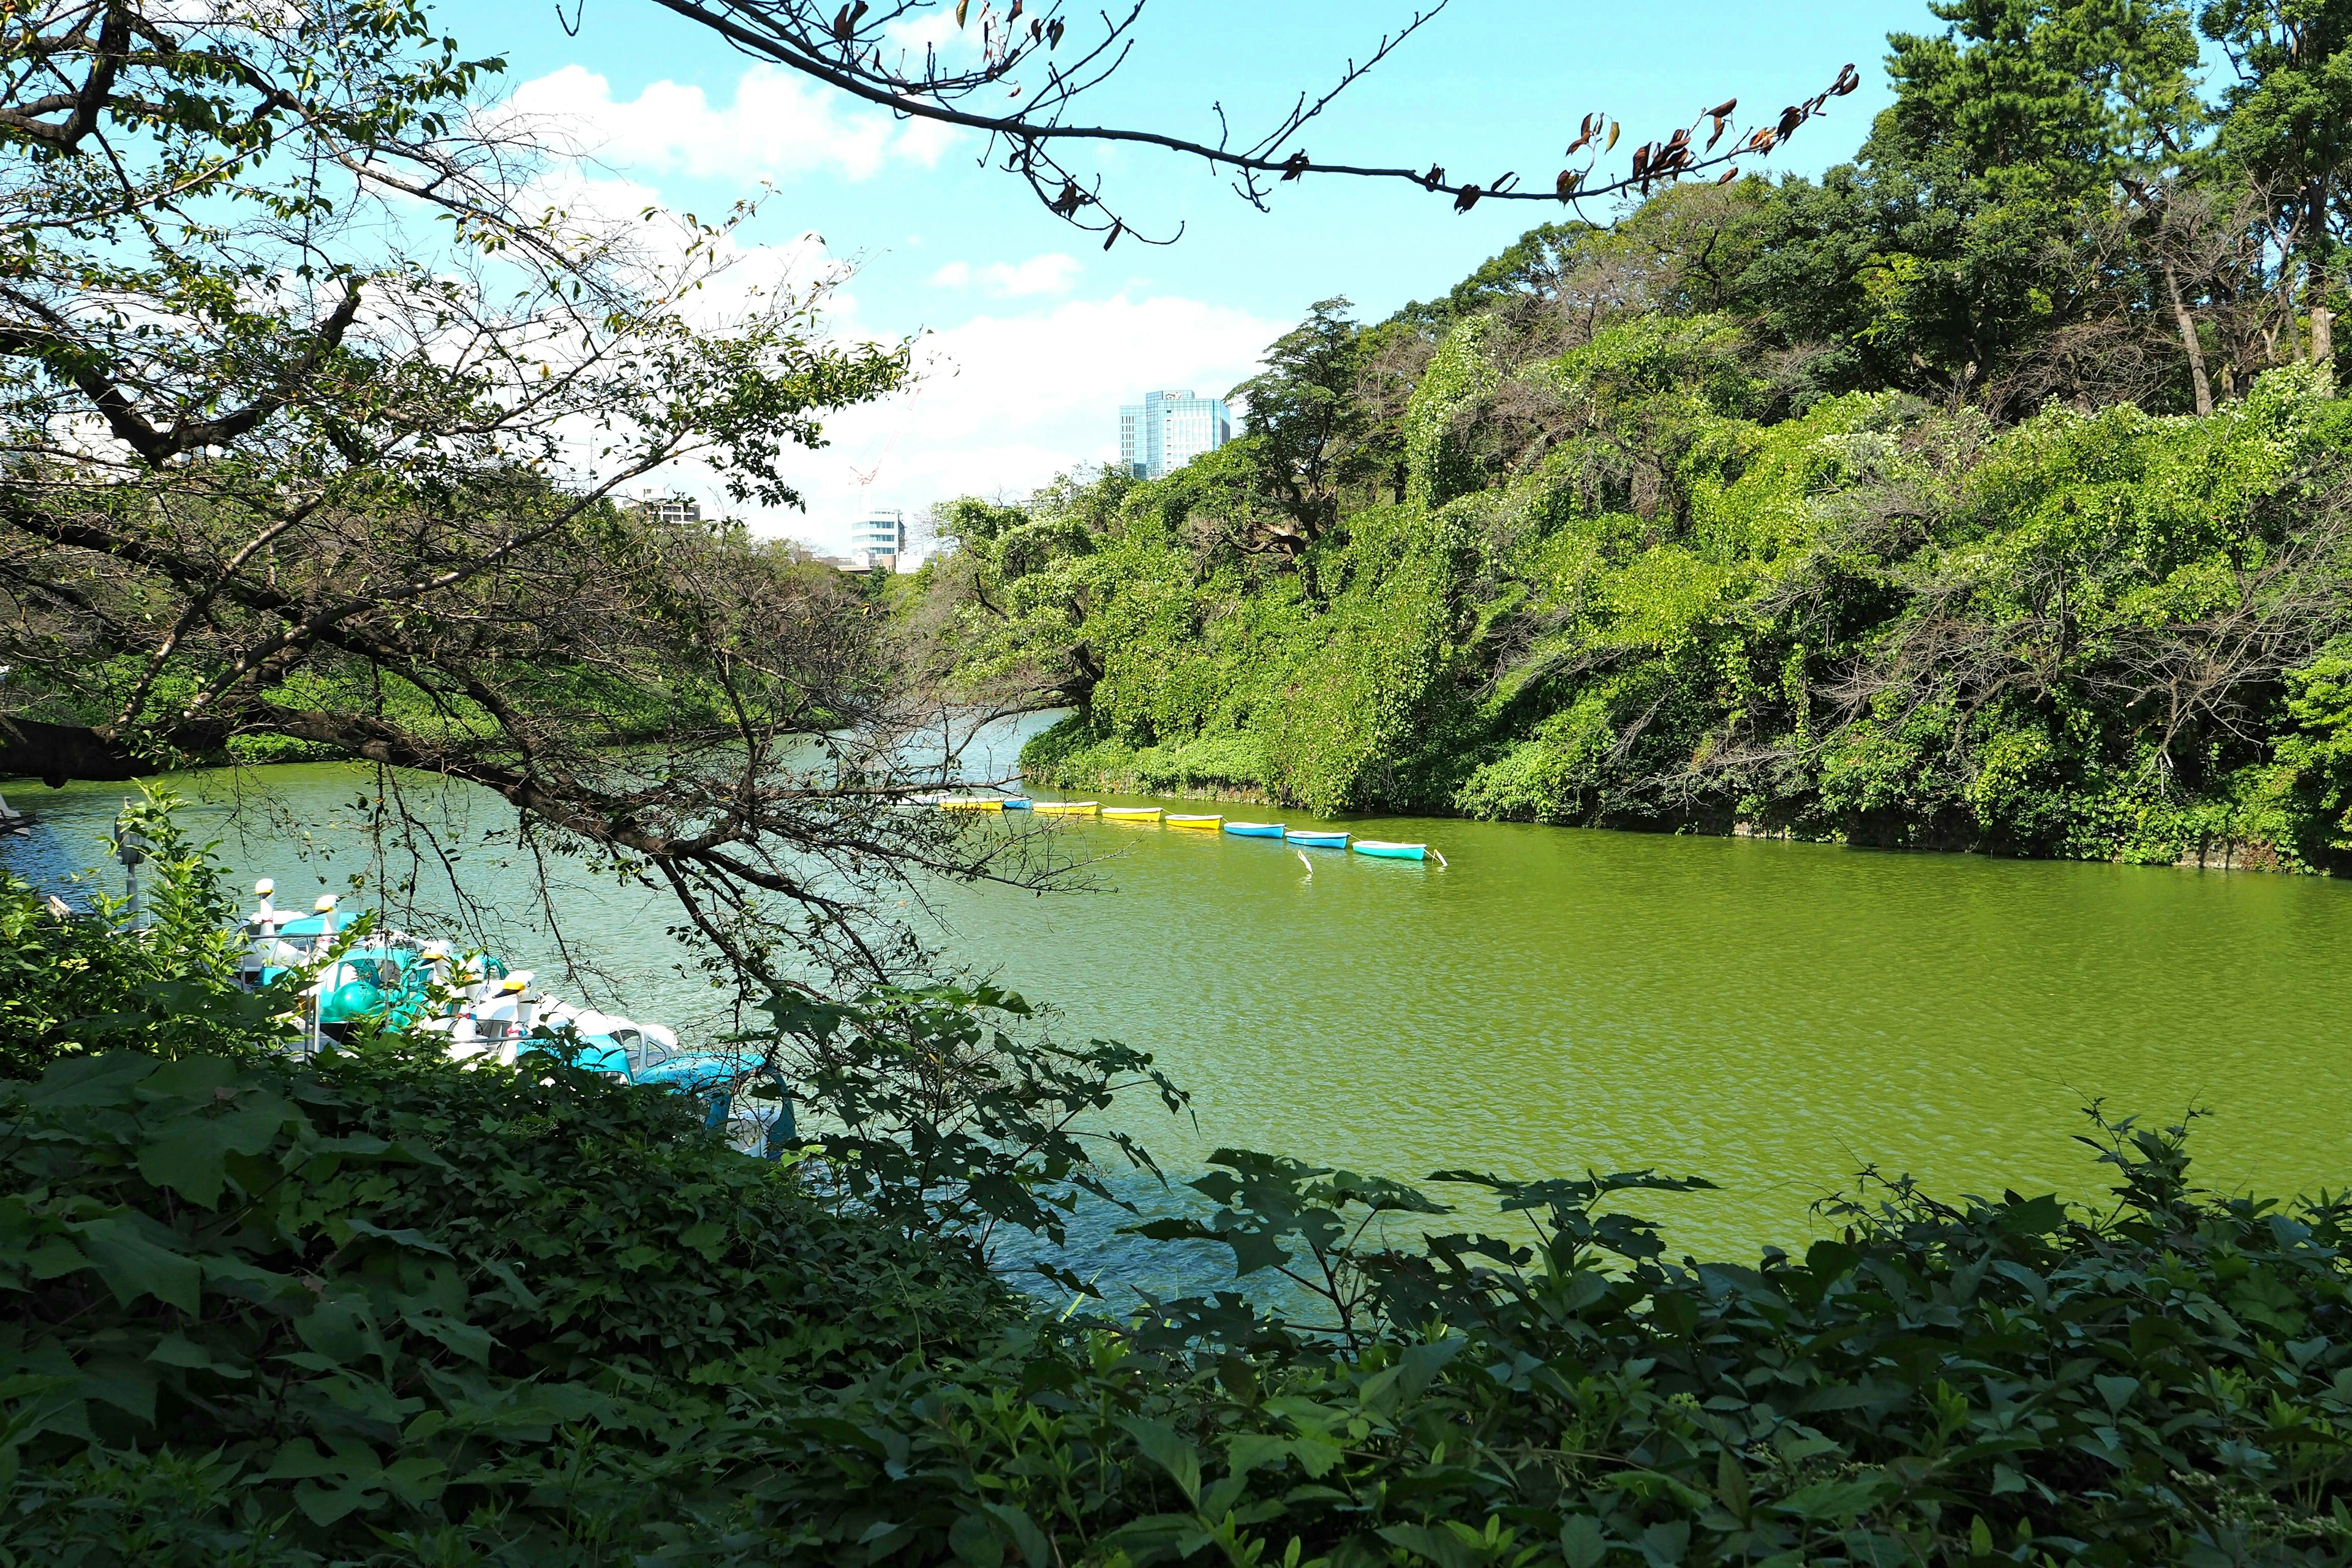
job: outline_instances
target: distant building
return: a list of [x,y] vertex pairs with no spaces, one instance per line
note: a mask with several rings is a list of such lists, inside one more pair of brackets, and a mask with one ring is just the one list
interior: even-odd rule
[[641,495],[634,504],[641,521],[664,525],[698,525],[703,520],[698,500],[678,495],[666,495],[649,490]]
[[851,540],[853,558],[860,569],[878,569],[897,573],[907,555],[907,528],[903,511],[896,509],[875,509],[852,526]]
[[1226,405],[1220,399],[1199,397],[1188,390],[1149,393],[1141,404],[1123,406],[1119,413],[1121,462],[1128,472],[1139,479],[1160,479],[1202,453],[1215,450],[1231,439],[1231,417]]

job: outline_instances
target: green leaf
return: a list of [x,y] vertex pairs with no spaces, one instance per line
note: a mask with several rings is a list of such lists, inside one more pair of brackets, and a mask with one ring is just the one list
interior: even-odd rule
[[154,1058],[132,1052],[110,1052],[97,1056],[68,1057],[51,1066],[24,1095],[26,1106],[45,1110],[121,1105],[130,1102],[131,1087],[153,1073],[159,1065]]
[[1811,1521],[1843,1521],[1871,1508],[1889,1489],[1890,1484],[1884,1477],[1865,1479],[1825,1480],[1805,1487],[1776,1505],[1776,1510]]
[[242,1379],[251,1375],[249,1369],[235,1363],[215,1361],[209,1351],[178,1331],[165,1334],[149,1353],[148,1361],[189,1370],[205,1371],[226,1377]]
[[1124,1419],[1120,1426],[1134,1438],[1144,1453],[1171,1477],[1189,1501],[1198,1504],[1202,1473],[1200,1456],[1195,1447],[1164,1424],[1139,1416]]
[[1245,1475],[1252,1470],[1281,1464],[1293,1456],[1296,1447],[1291,1439],[1276,1435],[1261,1433],[1236,1434],[1228,1440],[1226,1447],[1227,1468],[1233,1475]]
[[425,1252],[445,1257],[454,1256],[449,1247],[412,1228],[383,1228],[362,1218],[345,1216],[335,1222],[340,1230],[350,1236],[387,1241],[403,1249]]
[[2111,1413],[2120,1414],[2141,1386],[2138,1378],[2117,1375],[2100,1375],[2094,1378],[2094,1383]]
[[209,1211],[217,1208],[226,1176],[226,1160],[230,1145],[226,1121],[190,1116],[177,1121],[142,1145],[138,1158],[139,1172],[153,1186],[171,1189],[186,1201]]
[[983,1502],[982,1506],[1009,1531],[1030,1568],[1051,1568],[1056,1561],[1055,1553],[1046,1536],[1025,1510],[1014,1505]]
[[1716,1495],[1735,1520],[1746,1523],[1750,1505],[1750,1488],[1744,1468],[1729,1447],[1719,1450]]
[[201,1310],[202,1270],[196,1261],[160,1247],[140,1233],[128,1217],[110,1216],[74,1226],[84,1252],[121,1304],[127,1307],[143,1297],[152,1296],[194,1317]]
[[144,1079],[142,1098],[164,1097],[202,1103],[218,1103],[225,1090],[233,1092],[245,1072],[240,1064],[228,1058],[208,1056],[190,1056],[163,1063]]
[[481,1328],[442,1315],[411,1309],[403,1312],[402,1319],[407,1325],[465,1358],[478,1363],[487,1363],[495,1342],[492,1335]]
[[1423,1524],[1398,1524],[1382,1527],[1377,1532],[1381,1539],[1437,1564],[1439,1568],[1476,1568],[1482,1557],[1448,1531]]
[[1570,1568],[1595,1568],[1606,1557],[1609,1541],[1599,1521],[1591,1515],[1572,1514],[1564,1521],[1559,1534],[1562,1552]]
[[309,1438],[297,1437],[281,1447],[269,1467],[259,1479],[268,1480],[309,1479],[340,1473],[337,1464],[320,1454]]
[[295,1492],[295,1503],[312,1521],[322,1527],[331,1525],[368,1504],[371,1499],[368,1489],[354,1482],[330,1490],[307,1481],[298,1486]]
[[959,1562],[974,1564],[978,1568],[999,1568],[1003,1560],[1003,1545],[985,1514],[967,1512],[959,1515],[949,1529],[949,1545]]

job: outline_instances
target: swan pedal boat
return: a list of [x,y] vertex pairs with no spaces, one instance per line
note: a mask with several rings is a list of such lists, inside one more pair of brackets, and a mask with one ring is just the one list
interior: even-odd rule
[[426,942],[394,930],[370,933],[325,962],[352,919],[327,910],[301,916],[274,909],[265,900],[239,931],[247,947],[238,983],[252,991],[316,965],[319,970],[304,990],[318,1032],[331,1038],[375,1026],[437,1040],[447,1058],[459,1064],[513,1066],[526,1051],[542,1051],[616,1081],[668,1088],[707,1103],[707,1122],[745,1153],[766,1156],[777,1131],[793,1137],[788,1091],[782,1083],[729,1056],[682,1048],[672,1029],[567,1003],[532,985],[534,976],[489,953],[458,954],[452,944]]
[[1228,835],[1249,837],[1284,838],[1287,831],[1286,825],[1242,822],[1229,822],[1223,825],[1223,832]]

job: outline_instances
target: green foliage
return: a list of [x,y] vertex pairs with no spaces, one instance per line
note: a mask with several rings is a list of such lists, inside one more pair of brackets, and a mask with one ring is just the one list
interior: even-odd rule
[[1458,423],[1470,411],[1479,395],[1491,387],[1496,373],[1485,347],[1495,325],[1492,316],[1478,314],[1465,318],[1447,333],[1414,390],[1403,421],[1408,501],[1431,508],[1480,487],[1483,482]]
[[201,1054],[236,1056],[264,1047],[291,1033],[299,1001],[292,984],[252,994],[238,987],[237,971],[243,947],[234,934],[235,904],[221,884],[211,846],[193,846],[173,820],[176,801],[167,793],[151,792],[123,813],[122,827],[142,846],[143,921],[122,901],[99,896],[93,911],[83,915],[0,873],[0,1077],[33,1073],[59,1058],[131,1048],[164,1057]]
[[1172,1113],[1188,1100],[1143,1052],[1107,1040],[1066,1046],[1035,1029],[1034,1011],[1022,996],[984,983],[966,986],[944,983],[872,990],[845,1004],[782,993],[766,1004],[772,1026],[738,1042],[761,1048],[762,1068],[814,1116],[800,1152],[809,1184],[844,1210],[916,1237],[948,1231],[984,1249],[1001,1226],[1063,1240],[1065,1217],[1084,1194],[1116,1202],[1089,1151],[1097,1144],[1115,1148],[1132,1168],[1157,1173],[1148,1152],[1126,1131],[1093,1126],[1122,1090],[1150,1089]]
[[2204,420],[2053,407],[2007,431],[1893,394],[1847,394],[1770,424],[1738,331],[1722,318],[1653,316],[1619,322],[1517,379],[1559,399],[1561,433],[1528,474],[1446,503],[1363,508],[1302,559],[1314,576],[1202,561],[1166,524],[1167,486],[1131,487],[1082,546],[1087,597],[1065,602],[1048,646],[1082,648],[1096,670],[1076,715],[1034,740],[1023,761],[1032,778],[1079,787],[1253,793],[1327,811],[1439,807],[1542,821],[1725,828],[1744,820],[1813,837],[2168,863],[2234,843],[2288,866],[2333,866],[2347,831],[2341,763],[2315,736],[2295,675],[2352,624],[2352,541],[2341,496],[2348,417],[2316,372],[2284,368]]
[[[964,608],[949,661],[975,678],[1039,668],[1035,700],[1075,710],[1024,757],[1031,777],[1072,787],[1252,793],[1326,811],[1454,809],[1486,816],[2121,859],[2344,868],[2352,800],[2328,708],[2333,652],[2352,630],[2352,433],[2332,374],[2300,348],[2344,301],[2333,233],[2347,205],[2339,87],[2352,77],[2352,9],[2149,0],[1956,0],[1929,7],[1944,31],[1890,38],[1894,99],[1856,161],[1820,178],[1663,189],[1608,230],[1552,224],[1532,230],[1444,298],[1359,331],[1328,300],[1270,349],[1253,436],[1157,485],[1061,488],[1025,510],[1065,553],[1048,614]],[[1370,460],[1311,529],[1276,522],[1298,464],[1273,454],[1307,431],[1346,430],[1353,452],[1399,454],[1388,495]],[[2197,28],[2229,51],[2241,78],[2210,104],[2199,96]],[[1005,605],[1024,582],[973,553],[974,604]]]
[[707,1419],[750,1365],[818,1381],[975,1332],[1003,1312],[1001,1299],[956,1244],[923,1244],[824,1211],[797,1191],[789,1168],[742,1158],[704,1131],[692,1103],[659,1090],[625,1088],[534,1054],[516,1071],[476,1071],[380,1047],[310,1063],[114,1053],[73,1058],[0,1090],[0,1285],[12,1302],[0,1350],[7,1503],[0,1545],[16,1555],[149,1543],[194,1561],[237,1550],[292,1562],[417,1552],[463,1523],[479,1550],[584,1562],[610,1517],[645,1514],[666,1483],[660,1455]]
[[1892,36],[1889,67],[1897,93],[1894,120],[1908,147],[1926,154],[1948,147],[1970,175],[1993,180],[2008,197],[2049,197],[2066,204],[2106,190],[2121,175],[2145,173],[2169,150],[2187,146],[2205,116],[2192,79],[2200,55],[2188,4],[2177,0],[1975,0],[1928,6],[1950,28],[1942,37]]
[[2200,8],[2200,29],[2231,56],[2237,77],[2225,89],[2219,144],[2224,153],[2277,196],[2281,224],[2315,261],[2336,261],[2343,241],[2347,175],[2352,175],[2352,7],[2338,0],[2303,0],[2282,5],[2264,0],[2209,0]]
[[1855,1563],[2315,1564],[2340,1560],[2352,1539],[2341,1435],[2352,1408],[2342,1209],[2217,1199],[2189,1187],[2180,1132],[2100,1121],[2089,1139],[2118,1175],[2113,1208],[2084,1213],[2046,1196],[1940,1205],[1898,1181],[1831,1213],[1843,1228],[1798,1258],[1769,1250],[1756,1266],[1668,1260],[1654,1227],[1621,1205],[1706,1184],[1644,1173],[1525,1183],[1457,1171],[1436,1178],[1491,1194],[1534,1237],[1383,1235],[1381,1222],[1428,1226],[1444,1207],[1408,1187],[1233,1151],[1198,1185],[1214,1206],[1207,1216],[1145,1225],[1147,1234],[1229,1247],[1244,1279],[1279,1270],[1316,1316],[1353,1304],[1360,1315],[1323,1322],[1253,1310],[1239,1295],[1152,1302],[1141,1321],[1023,1335],[956,1369],[899,1367],[762,1434],[793,1486],[768,1524],[776,1560],[819,1562],[877,1542],[908,1561],[1429,1564]]
[[[991,1068],[1002,1101],[918,1128],[893,1085],[895,1051],[934,1084],[1029,1049],[986,1020],[1025,1011],[1004,993],[938,989],[845,1004],[780,1000],[772,1041],[830,1044],[847,1088],[798,1067],[828,1132],[782,1162],[735,1153],[685,1096],[609,1082],[546,1050],[470,1069],[388,1039],[299,1061],[267,1050],[69,1053],[0,1091],[0,1560],[278,1565],[932,1563],[1546,1565],[1886,1563],[2315,1568],[2352,1552],[2352,1266],[2344,1205],[2213,1196],[2190,1185],[2184,1132],[2099,1117],[2084,1139],[2115,1173],[2113,1204],[2075,1209],[2049,1195],[1943,1203],[1869,1173],[1801,1259],[1769,1248],[1754,1265],[1670,1260],[1655,1225],[1626,1205],[1707,1185],[1649,1172],[1528,1182],[1449,1170],[1429,1179],[1496,1205],[1501,1235],[1450,1231],[1456,1206],[1407,1184],[1239,1150],[1214,1154],[1189,1207],[1135,1223],[1131,1241],[1232,1258],[1236,1289],[1116,1305],[1104,1284],[1040,1263],[1076,1300],[1055,1312],[1003,1290],[971,1243],[992,1215],[1052,1230],[1050,1217],[982,1189],[1027,1116],[1103,1110],[1099,1063],[1045,1052],[1023,1075]],[[2346,660],[2334,650],[2294,684],[2315,745],[2342,729]],[[101,928],[89,945],[140,950],[143,933]],[[192,991],[159,1001],[159,1012],[203,1011]]]

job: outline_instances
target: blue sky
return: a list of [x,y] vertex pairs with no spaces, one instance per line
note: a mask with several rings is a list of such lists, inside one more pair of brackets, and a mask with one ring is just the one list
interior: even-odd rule
[[[1168,248],[1122,243],[1111,252],[1054,221],[1009,176],[976,166],[977,141],[898,124],[753,60],[646,0],[589,0],[577,37],[559,27],[552,0],[453,0],[437,14],[470,53],[505,55],[514,100],[593,152],[574,173],[588,198],[632,212],[646,197],[708,216],[772,181],[762,212],[740,236],[748,276],[803,280],[838,262],[856,268],[828,310],[834,331],[887,339],[923,333],[918,390],[835,421],[831,447],[800,462],[808,513],[756,517],[755,525],[838,549],[849,519],[868,503],[920,510],[955,493],[1020,494],[1070,466],[1104,460],[1115,448],[1117,405],[1157,386],[1220,394],[1251,373],[1257,352],[1315,300],[1344,293],[1373,320],[1409,300],[1434,296],[1554,208],[1536,204],[1484,204],[1465,216],[1421,193],[1330,179],[1280,186],[1272,213],[1255,212],[1197,166],[1155,154],[1115,153],[1100,160],[1110,187],[1138,220],[1184,237]],[[1765,113],[1824,88],[1849,59],[1861,67],[1864,87],[1807,129],[1770,167],[1810,174],[1851,156],[1886,95],[1881,67],[1888,30],[1934,26],[1918,0],[1817,0],[1780,5],[1697,0],[1676,5],[1456,0],[1307,134],[1316,156],[1424,165],[1548,184],[1582,113],[1603,109],[1627,124],[1620,155],[1727,96]],[[1200,134],[1218,101],[1244,130],[1328,79],[1412,10],[1390,0],[1155,0],[1133,60],[1099,99],[1096,117]]]

